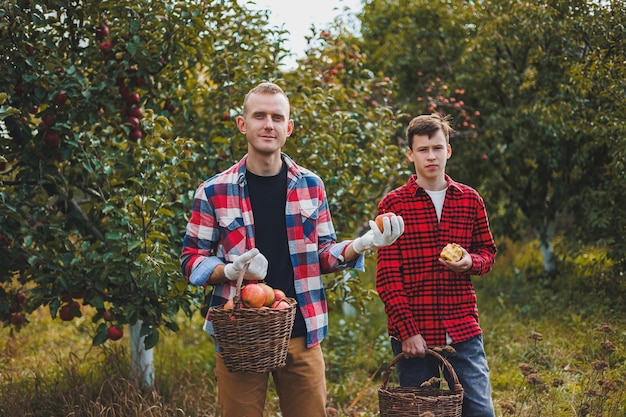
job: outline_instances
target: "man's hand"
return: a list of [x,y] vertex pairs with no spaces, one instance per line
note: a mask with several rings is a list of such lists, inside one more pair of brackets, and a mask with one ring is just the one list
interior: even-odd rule
[[383,218],[383,231],[380,230],[375,221],[369,220],[370,230],[365,234],[352,242],[352,248],[356,253],[361,254],[368,250],[391,245],[404,231],[404,223],[402,217],[395,215]]
[[402,351],[405,358],[419,357],[423,358],[426,354],[426,350],[428,347],[425,341],[421,335],[418,334],[402,341]]
[[445,260],[439,257],[439,262],[441,263],[451,270],[457,273],[467,273],[473,267],[473,262],[471,256],[465,248],[459,246],[462,252],[462,256],[460,260],[456,262]]
[[237,280],[239,275],[245,264],[250,263],[244,277],[245,280],[263,280],[267,274],[268,262],[264,255],[260,253],[258,249],[256,248],[248,251],[239,256],[232,256],[233,262],[224,266],[224,274],[228,280],[235,281]]

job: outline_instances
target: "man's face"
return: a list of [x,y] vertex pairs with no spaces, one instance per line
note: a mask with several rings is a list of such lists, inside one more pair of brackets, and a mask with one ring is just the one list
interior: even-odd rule
[[418,179],[427,181],[442,180],[445,175],[445,169],[447,161],[451,155],[451,148],[447,141],[443,132],[439,130],[430,138],[426,135],[417,135],[413,137],[412,148],[407,152],[408,159],[414,163],[415,169]]
[[248,152],[260,154],[273,154],[280,151],[284,145],[287,137],[291,135],[294,125],[293,120],[289,120],[289,104],[286,98],[280,94],[253,94],[248,97],[246,105],[246,115],[237,117],[237,125],[241,133],[245,134],[248,141]]

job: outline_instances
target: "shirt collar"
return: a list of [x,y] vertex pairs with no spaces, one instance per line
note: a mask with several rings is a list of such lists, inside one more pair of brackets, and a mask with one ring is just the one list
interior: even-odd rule
[[[415,194],[421,189],[424,189],[418,185],[417,180],[417,175],[413,174],[409,179],[407,185],[412,193]],[[448,188],[454,189],[454,192],[462,193],[463,191],[459,183],[455,181],[449,176],[445,173],[445,179],[448,184]]]

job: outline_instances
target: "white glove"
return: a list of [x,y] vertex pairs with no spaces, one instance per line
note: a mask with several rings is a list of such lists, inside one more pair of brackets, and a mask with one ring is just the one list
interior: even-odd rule
[[402,217],[398,216],[391,216],[382,220],[384,230],[381,232],[374,220],[369,220],[370,229],[367,233],[353,241],[352,246],[353,249],[356,253],[361,254],[368,250],[391,245],[404,231],[404,223]]
[[249,263],[248,268],[243,278],[246,280],[263,280],[267,273],[268,265],[268,261],[266,257],[260,253],[258,249],[256,248],[248,251],[239,256],[235,255],[232,256],[233,262],[225,265],[224,269],[224,273],[227,279],[233,281],[237,280],[241,271],[246,263]]

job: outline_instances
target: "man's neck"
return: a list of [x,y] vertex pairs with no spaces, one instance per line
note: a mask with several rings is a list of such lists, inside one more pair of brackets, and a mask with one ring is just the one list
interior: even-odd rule
[[448,184],[445,177],[441,177],[434,179],[430,180],[417,177],[417,181],[418,185],[426,190],[431,191],[441,191],[447,188]]
[[246,161],[246,169],[252,173],[259,176],[271,176],[276,175],[280,172],[283,163],[280,152],[268,155],[264,155],[256,153],[250,153]]

